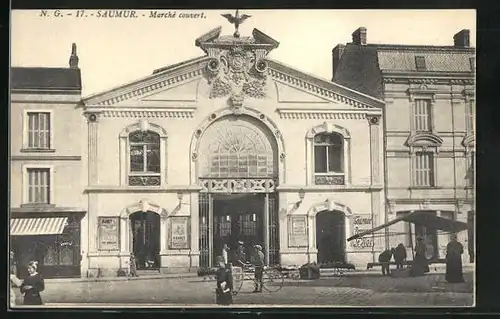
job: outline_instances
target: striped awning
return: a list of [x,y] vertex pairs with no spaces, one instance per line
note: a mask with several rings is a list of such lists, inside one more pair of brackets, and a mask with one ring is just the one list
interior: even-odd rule
[[12,218],[10,221],[10,235],[22,236],[35,235],[47,235],[62,234],[67,223],[67,217],[39,217],[35,218]]

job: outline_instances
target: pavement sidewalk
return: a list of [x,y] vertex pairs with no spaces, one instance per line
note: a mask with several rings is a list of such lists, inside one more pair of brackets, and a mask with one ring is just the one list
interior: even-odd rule
[[[199,276],[195,273],[191,272],[192,273],[176,273],[152,275],[144,275],[137,277],[102,277],[98,278],[94,277],[90,278],[85,277],[77,278],[65,278],[45,279],[45,282],[50,283],[61,283],[65,282],[69,283],[86,282],[99,282],[122,281],[147,280],[168,279],[176,279],[195,278],[201,281],[210,281],[214,280],[214,276]],[[380,269],[375,268],[368,270],[345,270],[340,274],[333,269],[321,269],[321,277],[333,277],[354,274],[362,274],[371,275],[380,273]],[[430,266],[431,273],[443,273],[445,270],[445,265],[439,264],[435,264]],[[463,267],[464,271],[471,271],[475,268],[473,264],[465,264]]]

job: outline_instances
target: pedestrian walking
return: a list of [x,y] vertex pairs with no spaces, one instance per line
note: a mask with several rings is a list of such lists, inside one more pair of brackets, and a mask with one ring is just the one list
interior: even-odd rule
[[132,253],[130,254],[129,263],[129,276],[136,277],[138,277],[137,270],[137,260],[134,254]]
[[218,268],[217,273],[216,304],[223,305],[231,305],[233,302],[232,294],[233,288],[233,282],[231,274],[230,269],[226,268],[226,264],[223,257],[219,256],[217,259]]
[[38,266],[38,261],[30,261],[28,264],[28,271],[29,275],[23,282],[20,288],[21,292],[24,297],[23,305],[41,305],[43,304],[40,293],[44,290],[45,287],[43,278],[37,271]]
[[255,284],[255,288],[253,292],[254,293],[258,293],[262,292],[263,281],[264,259],[264,255],[262,251],[262,246],[258,245],[255,245],[251,260],[251,263],[254,265],[255,269],[254,278]]
[[13,307],[16,305],[16,294],[14,288],[18,288],[22,285],[22,281],[17,277],[17,266],[15,260],[15,256],[13,251],[10,251],[10,306]]
[[445,278],[447,282],[452,283],[459,283],[464,282],[462,263],[462,259],[461,257],[463,253],[464,249],[462,244],[457,241],[456,234],[453,234],[450,242],[448,243],[446,251],[446,273]]
[[417,236],[417,242],[415,246],[415,255],[413,263],[410,271],[412,276],[422,276],[427,272],[429,272],[428,262],[426,256],[425,258],[426,252],[426,247],[422,236]]
[[223,245],[222,252],[222,256],[224,260],[224,262],[227,268],[229,265],[229,261],[228,254],[230,250],[230,249],[226,243],[224,244]]
[[407,256],[406,248],[403,243],[400,243],[395,249],[393,254],[396,265],[396,269],[403,269],[403,265],[406,260]]
[[384,251],[380,254],[378,259],[381,264],[382,269],[382,273],[385,277],[385,275],[390,275],[390,261],[392,257],[394,252],[394,248],[392,248]]
[[244,242],[240,241],[238,241],[238,245],[233,257],[233,265],[236,265],[240,267],[243,267],[247,266],[246,253],[245,254]]

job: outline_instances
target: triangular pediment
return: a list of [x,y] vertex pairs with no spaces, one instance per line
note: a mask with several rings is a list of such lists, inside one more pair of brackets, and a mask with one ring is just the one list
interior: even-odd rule
[[152,74],[148,76],[126,84],[119,86],[107,91],[92,95],[83,99],[84,105],[94,107],[115,107],[135,105],[139,104],[152,105],[159,102],[196,102],[198,86],[203,76],[204,69],[206,65],[207,57],[203,56],[198,58],[192,59],[164,68],[157,70]]
[[310,93],[304,90],[301,90],[290,85],[284,84],[279,82],[275,82],[276,88],[277,98],[278,102],[283,103],[321,103],[323,104],[332,102],[327,99],[323,98]]
[[167,101],[176,102],[197,102],[197,94],[199,82],[202,79],[195,78],[194,80],[180,85],[169,88],[163,90],[158,92],[154,92],[153,94],[147,95],[141,98],[142,101],[158,102],[159,101],[163,102]]
[[[188,105],[192,106],[200,100],[200,90],[207,90],[205,98],[212,98],[210,92],[212,83],[206,77],[207,68],[212,58],[203,56],[160,69],[148,76],[101,93],[96,94],[83,99],[84,106],[97,108],[101,107],[106,108],[139,106],[166,107],[170,106]],[[266,59],[268,66],[266,72],[267,81],[271,88],[275,88],[276,102],[291,105],[302,105],[313,104],[318,108],[328,108],[361,109],[380,108],[384,102],[324,79],[319,78],[300,71],[273,60]],[[263,98],[250,95],[243,99]],[[215,98],[231,98],[224,95]],[[268,97],[274,94],[268,91]]]

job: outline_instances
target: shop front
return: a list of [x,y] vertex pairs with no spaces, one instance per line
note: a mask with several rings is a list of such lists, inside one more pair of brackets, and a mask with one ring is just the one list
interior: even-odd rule
[[39,272],[46,278],[63,278],[80,277],[81,273],[80,263],[81,259],[81,220],[84,216],[84,212],[76,212],[69,214],[52,214],[48,217],[46,213],[42,214],[23,214],[23,216],[15,216],[10,219],[10,249],[14,252],[14,256],[17,267],[17,273],[20,278],[25,278],[28,274],[27,269],[27,265],[31,260],[38,261]]

